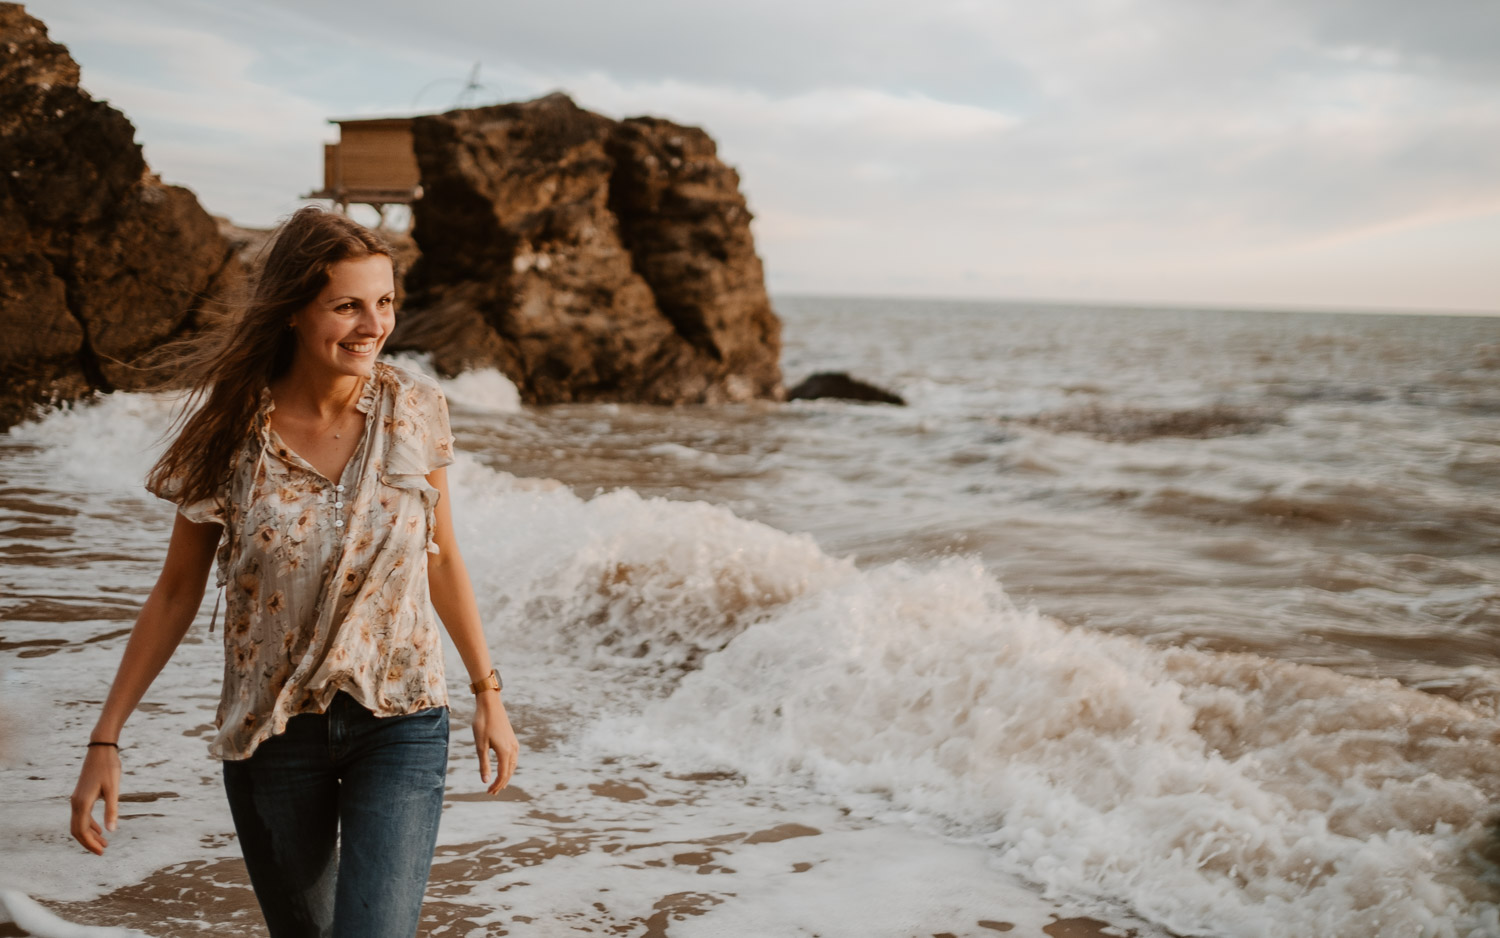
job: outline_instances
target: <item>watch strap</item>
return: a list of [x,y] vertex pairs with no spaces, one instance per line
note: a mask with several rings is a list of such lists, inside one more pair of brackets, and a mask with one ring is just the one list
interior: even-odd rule
[[487,690],[492,690],[499,691],[503,690],[503,683],[499,675],[498,670],[492,668],[491,672],[484,678],[470,684],[471,691],[476,695]]

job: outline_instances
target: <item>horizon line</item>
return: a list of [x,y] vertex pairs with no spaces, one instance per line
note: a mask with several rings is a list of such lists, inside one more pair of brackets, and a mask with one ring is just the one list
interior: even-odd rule
[[1109,300],[1044,297],[979,295],[940,295],[905,293],[874,293],[795,290],[774,290],[767,288],[770,297],[821,299],[884,300],[906,300],[958,304],[982,303],[1012,305],[1028,304],[1079,309],[1101,309],[1142,312],[1149,311],[1216,312],[1263,312],[1289,314],[1315,314],[1487,318],[1500,317],[1500,307],[1488,310],[1396,307],[1362,307],[1333,305],[1281,303],[1259,304],[1237,303],[1233,301],[1162,301],[1129,299]]

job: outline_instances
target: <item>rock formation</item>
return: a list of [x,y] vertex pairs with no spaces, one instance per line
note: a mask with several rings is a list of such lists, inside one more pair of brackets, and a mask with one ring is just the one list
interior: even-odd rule
[[472,367],[496,366],[516,383],[526,401],[537,403],[574,401],[709,402],[781,397],[780,324],[769,304],[736,172],[718,160],[714,141],[701,130],[650,117],[615,121],[579,108],[566,95],[555,94],[534,101],[457,111],[417,119],[412,127],[424,194],[414,207],[414,237],[422,254],[407,279],[408,300],[390,347],[431,351],[436,368],[450,374]]
[[196,316],[238,285],[243,271],[211,219],[188,190],[163,184],[148,171],[130,123],[122,114],[79,88],[79,68],[63,46],[49,40],[44,25],[15,3],[0,3],[0,168],[0,301],[0,429],[24,419],[37,403],[77,398],[95,390],[140,387],[147,375],[137,366],[143,354],[194,324]]
[[786,400],[795,400],[829,398],[904,406],[906,402],[899,395],[854,378],[843,372],[820,372],[809,376],[787,393]]
[[[616,121],[582,110],[562,94],[536,100],[416,119],[413,134],[425,195],[414,207],[417,258],[404,284],[409,294],[390,347],[429,351],[441,372],[496,365],[534,403],[574,401],[709,402],[781,397],[780,325],[766,296],[737,174],[717,158],[715,143],[702,131],[650,117]],[[243,287],[245,266],[237,253],[252,250],[260,234],[216,223],[186,189],[164,185],[149,172],[127,118],[79,88],[79,66],[18,3],[0,3],[0,188],[0,429],[26,417],[38,403],[79,398],[95,391],[136,388],[160,377],[139,367],[152,348],[199,327]]]

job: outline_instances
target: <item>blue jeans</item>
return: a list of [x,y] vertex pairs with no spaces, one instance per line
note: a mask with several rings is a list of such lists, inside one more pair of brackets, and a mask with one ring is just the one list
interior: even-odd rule
[[344,692],[337,693],[324,714],[301,713],[289,719],[285,732],[264,741],[248,759],[223,762],[224,781],[233,819],[253,887],[272,938],[413,938],[434,852],[444,793],[449,735],[448,709],[439,707],[402,716],[377,718]]

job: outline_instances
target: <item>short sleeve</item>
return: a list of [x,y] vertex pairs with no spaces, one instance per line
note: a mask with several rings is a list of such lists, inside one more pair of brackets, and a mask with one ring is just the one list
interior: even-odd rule
[[217,498],[209,498],[186,504],[178,504],[178,514],[190,521],[197,524],[212,523],[223,526],[225,522],[224,506],[221,500]]
[[408,373],[410,385],[401,389],[392,445],[390,472],[394,474],[426,474],[454,463],[454,442],[450,426],[446,399],[437,383],[425,375]]
[[147,487],[151,493],[176,505],[178,514],[190,521],[197,524],[211,523],[225,525],[225,506],[223,496],[218,493],[212,497],[184,503],[181,499],[181,480],[171,479],[157,489]]

